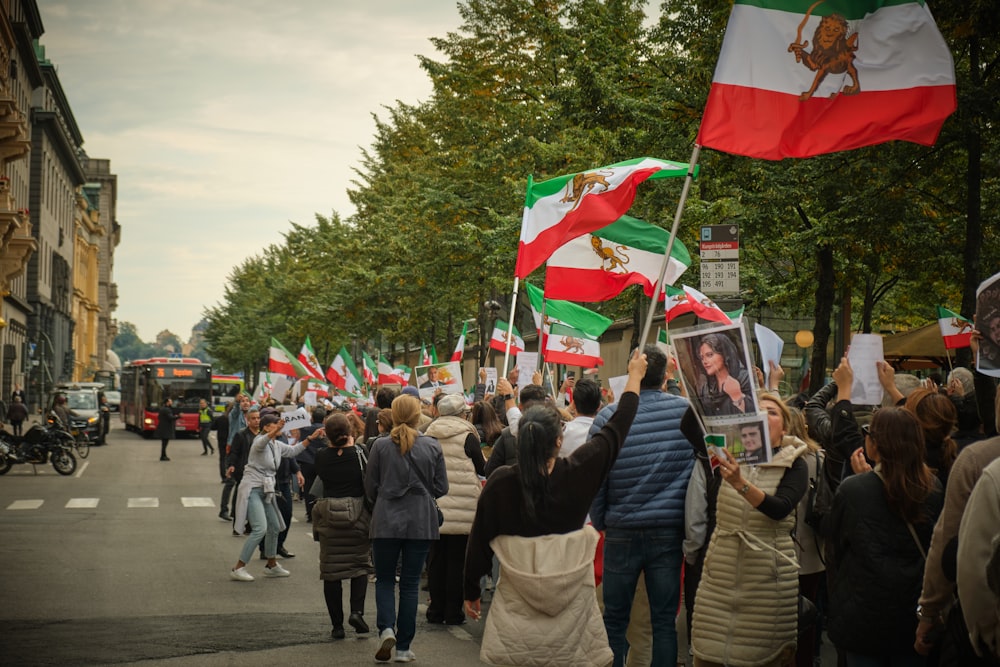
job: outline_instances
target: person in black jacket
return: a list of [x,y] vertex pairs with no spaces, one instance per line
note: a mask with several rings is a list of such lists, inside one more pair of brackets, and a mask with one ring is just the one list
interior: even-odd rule
[[[258,406],[251,406],[245,413],[247,427],[234,434],[230,444],[226,462],[226,476],[233,481],[236,487],[242,479],[243,470],[246,465],[254,438],[259,434],[260,414]],[[231,516],[235,517],[236,494],[232,494],[232,506],[230,510]],[[233,534],[237,536],[242,534],[243,526],[237,528],[234,524]]]
[[934,524],[943,507],[943,494],[940,483],[925,462],[923,431],[912,414],[900,408],[884,408],[876,413],[865,435],[866,455],[878,465],[875,470],[854,475],[842,480],[831,511],[827,566],[831,584],[828,635],[839,650],[846,652],[847,665],[896,665],[923,664],[913,645],[917,621],[916,610],[923,577],[924,561]]
[[175,437],[175,424],[177,417],[172,408],[172,398],[166,397],[158,412],[158,420],[154,435],[161,440],[161,452],[160,461],[167,461],[171,460],[167,456],[167,448],[169,440]]

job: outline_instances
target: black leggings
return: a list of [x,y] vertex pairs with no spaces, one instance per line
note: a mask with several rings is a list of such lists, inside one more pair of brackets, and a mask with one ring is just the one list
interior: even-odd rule
[[[342,603],[342,580],[324,580],[324,595],[331,622],[333,627],[342,627],[344,623],[344,613]],[[361,575],[350,579],[350,605],[351,613],[357,612],[363,615],[368,583],[368,575]]]

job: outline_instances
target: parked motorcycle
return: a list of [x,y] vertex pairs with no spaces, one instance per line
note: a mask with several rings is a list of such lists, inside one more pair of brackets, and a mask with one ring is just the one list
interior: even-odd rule
[[58,474],[71,476],[77,468],[77,461],[73,453],[75,441],[72,435],[53,425],[45,425],[35,424],[21,437],[16,437],[4,430],[0,429],[0,475],[7,473],[14,464],[31,464],[38,465],[50,462]]

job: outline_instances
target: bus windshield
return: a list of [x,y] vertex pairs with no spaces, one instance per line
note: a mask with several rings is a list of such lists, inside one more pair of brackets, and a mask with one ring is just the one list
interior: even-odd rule
[[149,409],[154,410],[159,409],[164,399],[168,397],[172,399],[174,408],[190,411],[198,410],[200,399],[211,400],[211,386],[210,367],[200,367],[164,365],[152,365],[147,376],[146,391],[146,402]]

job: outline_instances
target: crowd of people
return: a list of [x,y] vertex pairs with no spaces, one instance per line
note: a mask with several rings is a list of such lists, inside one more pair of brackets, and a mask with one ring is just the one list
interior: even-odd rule
[[[875,370],[886,396],[881,407],[852,403],[854,369],[845,357],[817,394],[783,397],[763,384],[763,373],[728,375],[725,349],[702,342],[702,364],[719,362],[711,404],[740,412],[756,400],[763,428],[741,434],[744,449],[770,448],[771,457],[707,453],[705,425],[675,380],[676,364],[659,346],[649,345],[631,355],[622,396],[609,397],[594,380],[568,378],[555,392],[538,375],[519,386],[517,369],[496,382],[496,395],[486,395],[483,373],[471,405],[462,394],[440,393],[422,400],[417,387],[380,388],[373,405],[312,408],[311,425],[283,434],[279,406],[242,395],[215,421],[223,486],[220,514],[245,541],[229,576],[242,583],[255,580],[248,567],[255,550],[265,562],[264,577],[287,577],[291,572],[276,560],[295,557],[283,546],[296,493],[320,548],[319,570],[334,640],[345,638],[345,623],[362,637],[373,631],[364,615],[368,584],[374,579],[376,662],[413,662],[421,579],[426,575],[426,622],[451,626],[486,617],[480,658],[494,665],[670,665],[674,664],[797,667],[817,665],[824,635],[847,667],[1000,665],[1000,438],[997,434],[1000,399],[993,379],[959,367],[945,379],[919,379],[879,361]],[[688,642],[679,646],[676,622],[682,613]],[[781,382],[781,368],[769,368],[773,386]],[[350,582],[346,615],[343,581]]]

